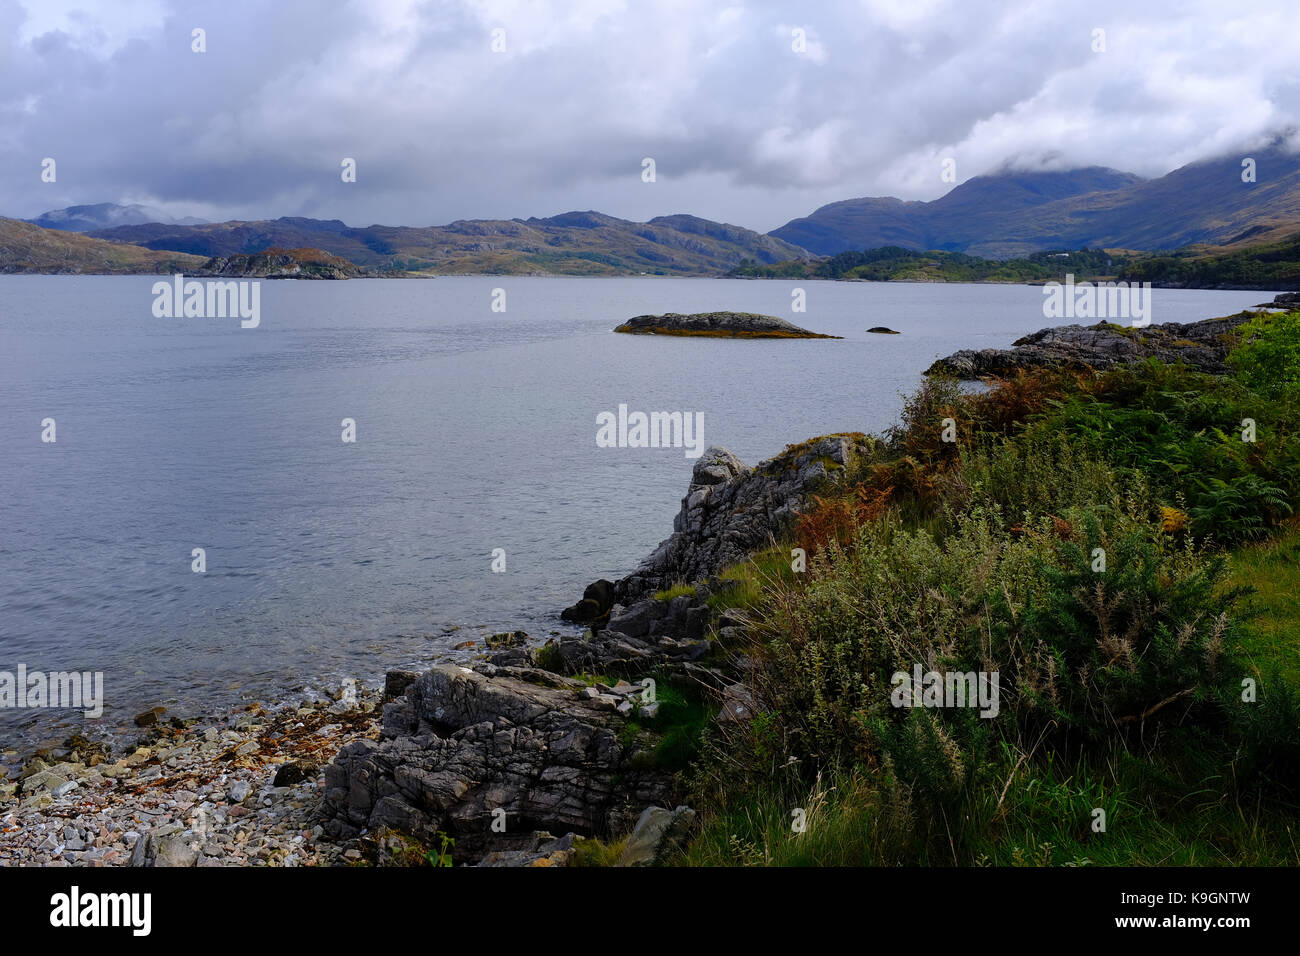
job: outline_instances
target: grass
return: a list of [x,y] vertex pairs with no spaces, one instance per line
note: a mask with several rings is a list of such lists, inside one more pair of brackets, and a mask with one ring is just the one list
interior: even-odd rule
[[693,596],[696,592],[696,587],[679,581],[668,588],[657,591],[653,596],[657,601],[667,602],[682,596]]
[[1251,616],[1241,650],[1257,669],[1275,667],[1288,684],[1300,688],[1300,528],[1293,528],[1284,536],[1261,544],[1239,548],[1231,556],[1232,577],[1235,583],[1252,588],[1254,592],[1246,603]]
[[611,867],[616,865],[624,850],[630,836],[629,835],[608,843],[595,838],[579,838],[574,844],[570,865],[582,867]]
[[792,569],[791,547],[784,545],[778,545],[756,553],[749,560],[725,568],[718,576],[722,581],[733,582],[732,586],[708,597],[707,604],[714,613],[720,613],[730,608],[747,609],[759,606],[763,601],[765,590],[777,581],[792,581],[795,573]]
[[612,678],[606,675],[595,674],[586,672],[569,675],[573,679],[583,683],[588,686],[593,686],[597,684],[604,684],[607,686],[612,686],[618,682],[618,678]]
[[539,667],[557,673],[563,673],[565,668],[565,662],[560,652],[558,641],[549,640],[541,647],[535,650],[535,659]]
[[656,698],[660,706],[654,718],[630,718],[619,733],[620,744],[631,747],[642,734],[649,732],[657,739],[638,762],[642,768],[677,772],[686,770],[699,754],[704,732],[713,716],[713,711],[705,701],[696,695],[689,695],[659,679],[664,675],[657,675]]
[[[1061,765],[1049,760],[1031,771],[1023,765],[970,796],[959,813],[923,821],[904,793],[895,790],[885,775],[854,771],[818,779],[811,788],[775,783],[740,797],[723,809],[705,814],[702,833],[674,863],[698,866],[953,866],[1300,866],[1294,819],[1264,804],[1237,802],[1216,788],[1217,781],[1200,776],[1205,768],[1190,766],[1176,772],[1154,773],[1148,761],[1117,753],[1110,763]],[[922,841],[917,831],[937,829],[939,840]],[[796,810],[803,810],[803,832],[794,830]]]

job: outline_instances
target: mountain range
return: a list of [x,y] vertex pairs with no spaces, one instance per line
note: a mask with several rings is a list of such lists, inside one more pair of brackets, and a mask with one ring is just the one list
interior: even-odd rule
[[[945,251],[1003,260],[1045,251],[1099,249],[1140,252],[1180,249],[1197,244],[1228,248],[1275,242],[1300,231],[1300,154],[1286,152],[1280,140],[1261,150],[1189,164],[1153,180],[1099,166],[1061,171],[1021,171],[1009,167],[965,181],[935,201],[905,201],[888,197],[852,199],[826,205],[767,234],[680,213],[635,223],[593,211],[576,211],[545,218],[457,221],[441,226],[349,226],[342,221],[299,217],[214,223],[172,219],[151,207],[103,203],[50,211],[28,223],[0,219],[0,272],[151,270],[162,263],[258,254],[267,250],[319,250],[344,260],[368,274],[418,274],[721,275],[741,266],[766,265],[889,246],[919,251]],[[1254,180],[1245,181],[1243,158],[1253,162]]]
[[121,226],[88,232],[89,237],[205,256],[226,256],[259,252],[269,247],[314,247],[369,269],[434,274],[464,273],[659,274],[719,274],[747,259],[768,263],[808,256],[802,248],[747,229],[687,215],[662,216],[640,224],[587,210],[524,220],[465,220],[435,227],[373,226],[353,228],[340,221],[293,217],[249,222],[241,221],[189,226],[152,224]]
[[[1009,170],[970,179],[931,202],[906,202],[891,198],[861,198],[832,203],[769,233],[821,256],[892,245],[919,251],[943,250],[1002,260],[1048,250],[1111,248],[1146,251],[1171,250],[1194,244],[1231,245],[1240,241],[1273,241],[1300,229],[1300,156],[1275,143],[1267,148],[1185,165],[1159,178],[1146,179],[1099,166],[1058,172],[1017,172]],[[1255,182],[1243,182],[1243,160],[1253,159]]]

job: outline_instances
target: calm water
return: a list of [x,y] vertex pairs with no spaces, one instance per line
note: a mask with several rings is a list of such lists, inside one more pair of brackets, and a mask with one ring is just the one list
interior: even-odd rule
[[[262,282],[261,327],[244,330],[232,319],[157,319],[151,314],[153,277],[0,277],[0,669],[104,671],[107,710],[88,730],[116,728],[149,705],[192,716],[349,675],[371,680],[390,666],[425,663],[493,630],[522,627],[539,636],[561,628],[557,615],[592,579],[624,575],[668,533],[693,465],[680,449],[602,449],[595,446],[596,414],[617,409],[703,411],[705,444],[723,444],[751,463],[818,433],[886,428],[932,359],[963,347],[996,347],[1043,326],[1041,290],[1031,287],[807,282],[807,313],[790,314],[790,282],[692,279],[455,278],[405,281]],[[612,326],[635,314],[723,309],[774,313],[845,341],[729,341],[613,336]],[[1187,321],[1234,312],[1272,294],[1155,290],[1154,321]],[[50,712],[0,711],[0,743],[56,732]],[[339,440],[345,416],[357,420],[356,444]],[[42,444],[40,422],[57,421],[57,444]],[[207,573],[190,571],[194,547],[206,548]],[[492,289],[505,288],[507,312],[491,312]],[[490,570],[496,547],[506,550],[506,574]],[[873,324],[898,328],[900,336],[867,335]]]

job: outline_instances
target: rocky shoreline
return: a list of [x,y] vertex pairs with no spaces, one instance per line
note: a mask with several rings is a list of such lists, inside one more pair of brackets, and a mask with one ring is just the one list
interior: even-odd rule
[[667,711],[669,695],[693,698],[707,721],[722,725],[750,718],[754,699],[746,685],[745,610],[728,604],[737,582],[720,576],[725,569],[775,541],[811,495],[838,481],[875,440],[856,434],[826,436],[797,445],[756,466],[747,466],[724,448],[712,447],[697,461],[671,535],[631,574],[617,582],[597,581],[564,616],[593,624],[585,634],[500,650],[471,668],[446,665],[424,672],[392,672],[378,740],[361,738],[344,747],[325,774],[324,805],[332,818],[325,831],[336,839],[354,839],[369,833],[398,833],[425,848],[453,839],[457,861],[496,865],[557,865],[580,850],[584,837],[626,843],[617,857],[621,865],[653,863],[688,832],[694,812],[679,804],[685,792],[672,756],[673,715]]
[[[695,814],[684,802],[682,731],[748,720],[758,703],[748,685],[747,612],[732,599],[739,582],[724,572],[781,539],[805,504],[878,452],[877,438],[847,432],[811,439],[752,467],[716,445],[698,458],[671,533],[634,571],[618,581],[596,580],[561,618],[588,627],[584,634],[535,639],[522,631],[493,635],[469,666],[444,661],[423,671],[389,670],[383,690],[347,687],[305,704],[252,705],[216,721],[158,721],[116,758],[105,745],[76,737],[32,757],[11,780],[0,774],[0,866],[430,865],[569,866],[596,845],[603,863],[638,866],[661,861],[688,837]],[[1013,349],[957,353],[929,370],[972,377],[1043,365],[1081,363],[1096,369],[1170,354],[1209,370],[1222,366],[1231,332],[1252,314],[1183,325],[1046,329],[1018,341]]]
[[[306,705],[250,706],[216,721],[158,721],[115,757],[106,745],[77,737],[33,755],[11,781],[0,777],[0,865],[98,866],[567,865],[591,837],[614,842],[619,866],[652,864],[686,838],[695,812],[682,804],[681,761],[672,746],[682,711],[719,724],[748,719],[755,703],[745,685],[744,610],[726,606],[734,582],[718,577],[722,570],[775,540],[811,494],[836,481],[872,441],[860,435],[834,435],[803,443],[751,468],[723,448],[712,447],[697,461],[672,534],[628,578],[587,588],[599,619],[583,635],[554,637],[540,645],[521,632],[498,636],[471,668],[447,662],[421,672],[389,671],[383,690],[342,689]],[[695,583],[671,598],[654,592],[681,580]]]
[[363,858],[357,847],[319,839],[324,830],[319,797],[323,767],[342,746],[375,733],[380,696],[378,692],[340,688],[333,696],[301,707],[289,703],[269,710],[257,702],[214,721],[160,721],[142,731],[137,741],[114,758],[107,744],[73,736],[60,746],[36,751],[11,781],[0,778],[0,865],[69,866],[300,866],[344,864]]
[[1254,313],[1247,311],[1233,316],[1190,323],[1167,323],[1136,328],[1104,322],[1089,326],[1073,325],[1046,328],[1018,339],[1010,349],[961,350],[935,361],[926,371],[925,375],[954,377],[965,380],[1012,375],[1020,371],[1039,368],[1056,368],[1105,370],[1154,358],[1167,363],[1183,363],[1210,374],[1226,374],[1226,356],[1236,342],[1231,332],[1254,317]]

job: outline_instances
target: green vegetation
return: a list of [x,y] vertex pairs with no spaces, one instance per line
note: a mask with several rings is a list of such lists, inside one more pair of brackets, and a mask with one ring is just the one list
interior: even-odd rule
[[1021,259],[994,260],[953,252],[940,251],[918,252],[893,245],[869,250],[844,252],[821,260],[794,260],[765,266],[747,259],[729,274],[739,277],[851,279],[878,281],[1021,282],[1063,280],[1068,272],[1081,281],[1087,278],[1112,277],[1129,259],[1100,250],[1055,251],[1036,253]]
[[655,599],[664,602],[670,601],[678,597],[692,595],[696,594],[696,589],[694,585],[689,585],[679,581],[668,588],[657,591],[654,595]]
[[565,671],[565,662],[560,653],[559,643],[550,638],[542,647],[536,649],[535,658],[539,667],[546,670],[561,673]]
[[852,279],[876,281],[1039,282],[1062,280],[1068,272],[1079,281],[1105,279],[1152,283],[1159,286],[1213,288],[1300,289],[1300,233],[1281,241],[1258,243],[1237,250],[1193,245],[1173,252],[1149,253],[1093,249],[1044,251],[1021,258],[998,260],[939,250],[923,252],[892,246],[845,252],[821,259],[795,259],[769,264],[744,259],[729,275],[737,277]]
[[706,601],[713,612],[720,613],[728,609],[749,609],[760,605],[769,586],[784,577],[792,576],[789,548],[784,546],[770,548],[751,556],[750,560],[726,568],[718,575],[723,582],[734,582],[728,589],[710,594]]
[[[1098,374],[1031,372],[972,395],[947,382],[930,382],[906,403],[901,422],[869,459],[852,463],[844,482],[813,502],[785,541],[722,575],[741,583],[720,597],[748,610],[753,623],[739,648],[755,664],[749,681],[761,708],[750,721],[706,726],[691,778],[704,826],[680,862],[735,865],[1271,865],[1300,863],[1294,834],[1300,821],[1300,538],[1292,516],[1300,490],[1300,389],[1294,385],[1298,314],[1266,317],[1245,327],[1225,377],[1154,363]],[[899,707],[894,674],[921,671],[999,674],[998,713],[982,718],[978,707]],[[790,549],[798,545],[810,554],[806,574],[790,571]],[[957,423],[957,442],[941,438],[946,418]]]
[[686,770],[698,756],[705,729],[712,716],[712,710],[695,688],[679,687],[668,684],[666,674],[657,674],[656,699],[659,705],[656,715],[649,719],[640,717],[629,719],[620,733],[620,740],[626,747],[644,733],[653,734],[654,742],[640,762],[643,767],[676,772]]
[[436,836],[439,842],[438,850],[429,850],[426,855],[427,864],[432,867],[449,867],[453,865],[451,852],[455,844],[455,840],[442,831],[437,831]]
[[1247,621],[1242,633],[1239,649],[1250,668],[1261,675],[1275,666],[1282,680],[1291,686],[1300,686],[1300,654],[1296,653],[1296,635],[1300,634],[1300,532],[1294,531],[1287,535],[1252,547],[1244,547],[1234,552],[1231,559],[1232,582],[1252,592],[1245,603]]
[[618,840],[608,843],[595,838],[579,838],[575,841],[569,865],[574,866],[601,867],[611,867],[616,865],[624,850],[628,841],[628,835]]
[[1274,289],[1294,289],[1300,285],[1300,233],[1281,241],[1258,244],[1235,250],[1217,251],[1194,246],[1172,253],[1134,258],[1120,270],[1120,279],[1132,281],[1149,281],[1158,285],[1206,288],[1220,287]]
[[703,730],[713,714],[698,696],[690,697],[671,686],[663,686],[658,689],[657,695],[659,710],[649,726],[662,735],[654,751],[654,766],[664,769],[682,770],[686,768],[697,755]]
[[1230,355],[1230,363],[1247,387],[1271,396],[1293,392],[1300,387],[1300,312],[1278,314],[1261,313],[1242,329],[1242,344]]

